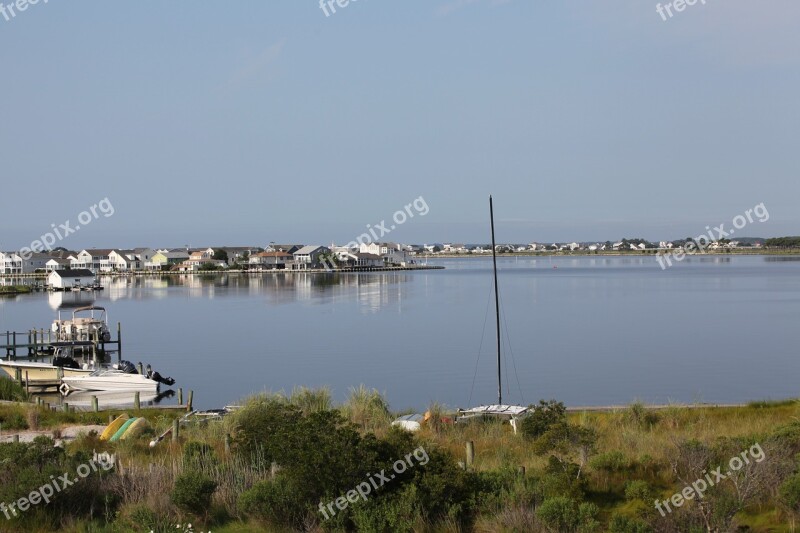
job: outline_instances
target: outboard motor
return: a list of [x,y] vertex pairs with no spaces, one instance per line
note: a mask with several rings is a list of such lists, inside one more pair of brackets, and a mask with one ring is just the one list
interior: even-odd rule
[[52,362],[53,366],[64,368],[75,369],[80,369],[80,365],[76,360],[71,357],[65,356],[55,356]]
[[165,378],[158,373],[157,371],[153,371],[149,364],[148,364],[146,368],[145,376],[148,378],[160,383],[170,386],[174,385],[175,381],[173,378],[169,377]]
[[134,364],[129,361],[125,360],[121,360],[118,365],[118,369],[126,373],[131,374],[139,374]]

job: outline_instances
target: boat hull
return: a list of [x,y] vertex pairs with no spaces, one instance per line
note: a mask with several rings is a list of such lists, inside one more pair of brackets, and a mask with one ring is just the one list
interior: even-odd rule
[[159,384],[156,382],[138,374],[120,374],[112,376],[86,376],[64,377],[62,380],[62,386],[68,391],[130,391],[157,392]]
[[40,382],[45,383],[58,382],[61,378],[60,371],[63,370],[63,377],[71,377],[88,376],[94,370],[88,369],[77,369],[57,367],[47,363],[20,362],[0,361],[0,377],[7,377],[11,379],[17,379],[17,370],[21,371],[21,376],[23,380],[28,380],[29,385],[35,385]]

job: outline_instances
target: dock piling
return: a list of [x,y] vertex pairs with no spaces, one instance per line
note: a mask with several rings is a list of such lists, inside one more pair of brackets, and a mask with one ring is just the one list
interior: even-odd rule
[[138,411],[139,409],[140,411],[140,392],[136,390],[134,397],[134,409]]
[[97,395],[93,395],[92,398],[92,404],[93,410],[95,413],[99,412],[99,403]]
[[173,442],[177,443],[179,438],[179,422],[178,418],[173,420],[172,431],[172,442]]
[[191,412],[192,408],[193,400],[193,391],[189,389],[187,406],[187,412]]
[[177,399],[178,401],[178,405],[183,405],[183,392],[182,388],[179,388],[178,391]]
[[468,468],[472,466],[474,461],[474,442],[469,440],[466,444],[466,467]]

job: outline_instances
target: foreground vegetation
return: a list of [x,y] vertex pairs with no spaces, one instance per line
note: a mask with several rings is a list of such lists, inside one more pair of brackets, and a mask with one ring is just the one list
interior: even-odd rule
[[[509,425],[488,421],[454,425],[448,410],[433,404],[422,430],[414,435],[388,427],[393,416],[381,395],[361,386],[343,406],[333,406],[327,390],[298,389],[290,395],[263,395],[247,400],[241,410],[218,421],[194,422],[181,428],[179,442],[164,441],[151,449],[148,442],[171,425],[175,412],[142,410],[153,428],[139,439],[110,443],[100,441],[96,434],[87,434],[59,449],[49,437],[41,437],[33,444],[0,444],[0,502],[12,502],[63,473],[72,473],[98,451],[116,454],[116,468],[94,473],[56,495],[47,506],[42,504],[7,520],[0,514],[0,530],[128,531],[431,531],[608,532],[617,533],[729,531],[793,531],[800,512],[800,403],[793,401],[754,404],[739,408],[677,407],[653,410],[636,403],[621,411],[568,413],[559,402],[541,402],[533,415],[523,421],[516,436]],[[59,425],[108,419],[108,414],[49,413],[29,404],[0,405],[0,423],[6,436],[10,425],[48,427],[57,433]],[[653,504],[656,499],[664,502],[721,466],[726,472],[731,459],[756,448],[762,451],[720,483],[662,516]],[[354,490],[383,471],[387,480],[362,497]],[[466,468],[465,443],[474,443],[474,462]],[[400,473],[396,462],[405,458],[406,464]]]

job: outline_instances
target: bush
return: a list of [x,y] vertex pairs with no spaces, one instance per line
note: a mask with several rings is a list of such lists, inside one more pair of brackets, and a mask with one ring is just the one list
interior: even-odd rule
[[171,496],[171,500],[176,506],[182,510],[197,516],[204,516],[208,511],[211,503],[211,499],[217,487],[217,483],[205,475],[195,471],[187,471],[180,475],[176,480]]
[[538,406],[531,406],[533,410],[531,414],[523,419],[521,425],[520,430],[523,436],[529,439],[535,439],[543,435],[552,427],[558,424],[565,424],[567,420],[566,412],[566,408],[564,404],[555,400],[545,401],[541,399]]
[[660,419],[659,415],[655,411],[647,409],[641,402],[636,402],[631,404],[624,414],[624,419],[640,428],[647,429],[651,429]]
[[794,474],[783,482],[779,488],[779,492],[781,503],[785,505],[791,511],[796,514],[800,514],[800,474]]
[[653,496],[649,484],[643,480],[634,480],[627,483],[625,489],[625,498],[629,501],[635,501],[637,500],[649,504]]
[[29,396],[21,385],[15,381],[7,378],[0,378],[0,400],[9,401],[16,401],[23,402],[28,400]]
[[216,455],[213,449],[206,443],[194,441],[189,441],[184,447],[183,456],[185,467],[187,467],[196,469],[201,468],[208,463],[216,460]]
[[301,523],[305,512],[301,492],[290,478],[284,475],[280,475],[271,481],[265,481],[257,483],[253,487],[241,494],[238,504],[240,509],[247,515],[276,526]]
[[641,520],[631,518],[621,514],[616,514],[612,516],[609,525],[608,533],[651,533],[654,531],[652,526]]
[[557,497],[545,501],[536,512],[538,518],[549,528],[558,532],[569,533],[573,532],[586,533],[597,531],[600,525],[596,520],[599,510],[595,504],[589,503],[583,503],[579,504],[574,500],[564,497]]

